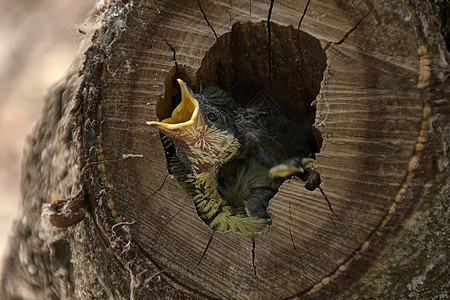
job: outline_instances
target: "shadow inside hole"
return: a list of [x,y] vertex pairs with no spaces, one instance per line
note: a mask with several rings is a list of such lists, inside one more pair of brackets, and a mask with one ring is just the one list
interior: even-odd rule
[[283,115],[295,122],[313,124],[315,116],[315,109],[311,105],[318,94],[326,65],[326,57],[318,39],[296,29],[271,23],[271,43],[269,48],[266,23],[235,23],[231,31],[221,36],[216,43],[207,53],[197,74],[194,89],[203,86],[217,86],[226,90],[238,101],[244,106],[254,105],[259,93],[264,92],[269,100],[263,105],[271,105]]
[[181,79],[185,82],[191,87],[193,86],[193,76],[194,72],[191,68],[177,65],[170,69],[164,83],[165,88],[163,94],[160,98],[161,100],[157,102],[156,109],[158,120],[162,120],[171,116],[171,114],[174,109],[181,101],[181,91],[177,79]]

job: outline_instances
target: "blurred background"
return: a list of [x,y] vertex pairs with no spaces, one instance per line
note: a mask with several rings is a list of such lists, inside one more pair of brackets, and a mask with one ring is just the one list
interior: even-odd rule
[[96,4],[97,0],[14,0],[0,0],[0,156],[0,275],[2,266],[2,259],[7,248],[7,242],[10,235],[12,222],[18,217],[21,194],[19,190],[20,172],[24,144],[26,136],[32,132],[33,127],[41,113],[43,99],[49,87],[64,75],[77,51],[79,43],[83,36],[77,29],[82,26],[90,11]]

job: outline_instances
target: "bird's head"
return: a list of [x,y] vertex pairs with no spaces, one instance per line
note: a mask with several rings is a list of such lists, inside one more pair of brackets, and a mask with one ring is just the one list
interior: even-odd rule
[[200,94],[194,94],[188,86],[181,79],[177,79],[181,89],[181,102],[173,111],[171,116],[161,121],[151,121],[146,124],[157,128],[172,139],[175,145],[178,158],[186,164],[189,164],[197,173],[217,171],[219,167],[231,159],[237,152],[240,147],[240,143],[234,133],[234,119],[237,112],[237,106],[233,99],[228,96],[226,92],[218,88],[213,87],[204,89]]

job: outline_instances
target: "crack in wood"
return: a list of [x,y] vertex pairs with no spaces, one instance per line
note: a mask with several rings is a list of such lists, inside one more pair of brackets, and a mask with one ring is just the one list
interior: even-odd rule
[[157,193],[161,191],[163,187],[166,182],[167,178],[171,175],[169,174],[168,174],[164,177],[163,181],[160,186],[149,195],[146,200],[148,201],[149,200],[154,197]]
[[330,210],[339,220],[339,218],[333,209],[331,203],[320,186],[321,182],[320,179],[320,175],[317,171],[313,170],[309,170],[308,173],[308,178],[306,183],[305,186],[306,189],[312,191],[318,188],[320,191],[322,195],[328,204]]
[[218,36],[212,25],[209,21],[206,14],[203,9],[200,3],[200,0],[197,0],[197,3],[200,10],[203,16],[205,21],[212,31],[216,39],[217,40],[218,40]]
[[[166,221],[159,232],[153,239],[151,243],[153,245],[155,241],[157,241],[159,238],[161,234],[167,225],[180,213],[183,208],[184,210],[185,205],[183,205],[170,219]],[[160,186],[149,195],[146,200],[147,201],[154,197],[157,193],[161,191],[166,182],[167,178],[171,175],[169,174],[167,174],[164,179]]]
[[256,261],[255,263],[256,258],[256,254],[255,250],[256,246],[256,236],[253,232],[252,237],[252,264],[254,273],[254,277],[257,278]]
[[369,10],[352,28],[337,42],[334,43],[338,45],[339,45],[343,43],[349,36],[352,32],[353,33],[356,29],[362,22],[372,11],[373,10]]
[[179,208],[177,212],[169,219],[165,222],[158,234],[152,239],[151,245],[153,245],[159,238],[164,230],[171,221],[185,208],[185,205],[183,205],[183,206]]
[[[211,23],[209,21],[205,12],[202,7],[200,3],[200,0],[197,0],[197,2],[199,9],[201,12],[209,28],[210,28],[214,35],[217,43],[217,47],[219,56],[220,59],[222,57],[221,54],[219,39],[217,34]],[[231,21],[231,14],[230,16],[230,23]]]
[[[305,16],[308,9],[309,3],[310,5],[311,0],[308,0],[303,11],[302,15],[298,24],[297,30],[299,31],[301,26],[301,24]],[[297,43],[299,40],[299,32],[297,32]]]
[[300,252],[296,246],[296,244],[295,244],[291,229],[291,225],[293,224],[292,214],[291,207],[291,201],[289,204],[289,212],[290,220],[289,229],[289,233],[291,241],[292,244],[295,252],[299,260],[303,270],[305,269],[304,267],[303,260],[300,254]]
[[178,74],[178,65],[176,57],[176,51],[174,47],[164,38],[161,34],[154,30],[152,30],[153,32],[163,40],[170,49],[172,51],[173,55],[173,59],[175,66],[175,70]]
[[336,45],[340,45],[345,42],[345,41],[357,28],[369,15],[372,12],[373,8],[371,8],[353,27],[345,33],[345,34],[339,41],[330,43],[324,47],[324,51],[327,51],[330,46],[334,44]]
[[338,215],[335,213],[331,205],[331,203],[325,194],[323,190],[319,185],[318,187],[319,191],[320,191],[327,203],[331,212],[339,219]]
[[293,234],[292,236],[291,228],[289,228],[289,233],[291,241],[292,244],[295,252],[299,260],[303,270],[305,269],[302,257],[301,258],[300,252],[297,247],[294,241]]
[[329,218],[333,224],[333,225],[337,230],[338,228],[333,219],[332,216],[329,215]]
[[274,3],[274,0],[271,0],[268,12],[267,20],[268,40],[268,57],[269,71],[270,87],[271,90],[272,86],[272,77],[273,79],[272,70],[272,66],[271,47],[271,27],[270,23],[273,7]]
[[210,237],[204,250],[197,264],[197,266],[198,264],[199,266],[202,261],[202,260],[206,254],[213,239],[215,233],[214,230]]

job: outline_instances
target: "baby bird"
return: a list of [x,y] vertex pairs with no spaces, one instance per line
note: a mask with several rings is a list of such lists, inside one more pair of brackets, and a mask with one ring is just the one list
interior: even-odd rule
[[243,108],[221,88],[209,87],[194,95],[192,91],[182,80],[178,79],[181,90],[181,102],[173,111],[170,117],[159,122],[155,121],[147,122],[150,126],[158,128],[169,141],[175,152],[169,159],[169,169],[183,188],[192,198],[200,218],[215,231],[233,231],[242,233],[259,232],[272,222],[266,211],[270,199],[274,196],[283,180],[292,175],[302,174],[304,166],[313,160],[305,157],[311,156],[306,136],[299,134],[298,125],[283,118],[270,118],[258,108]]

